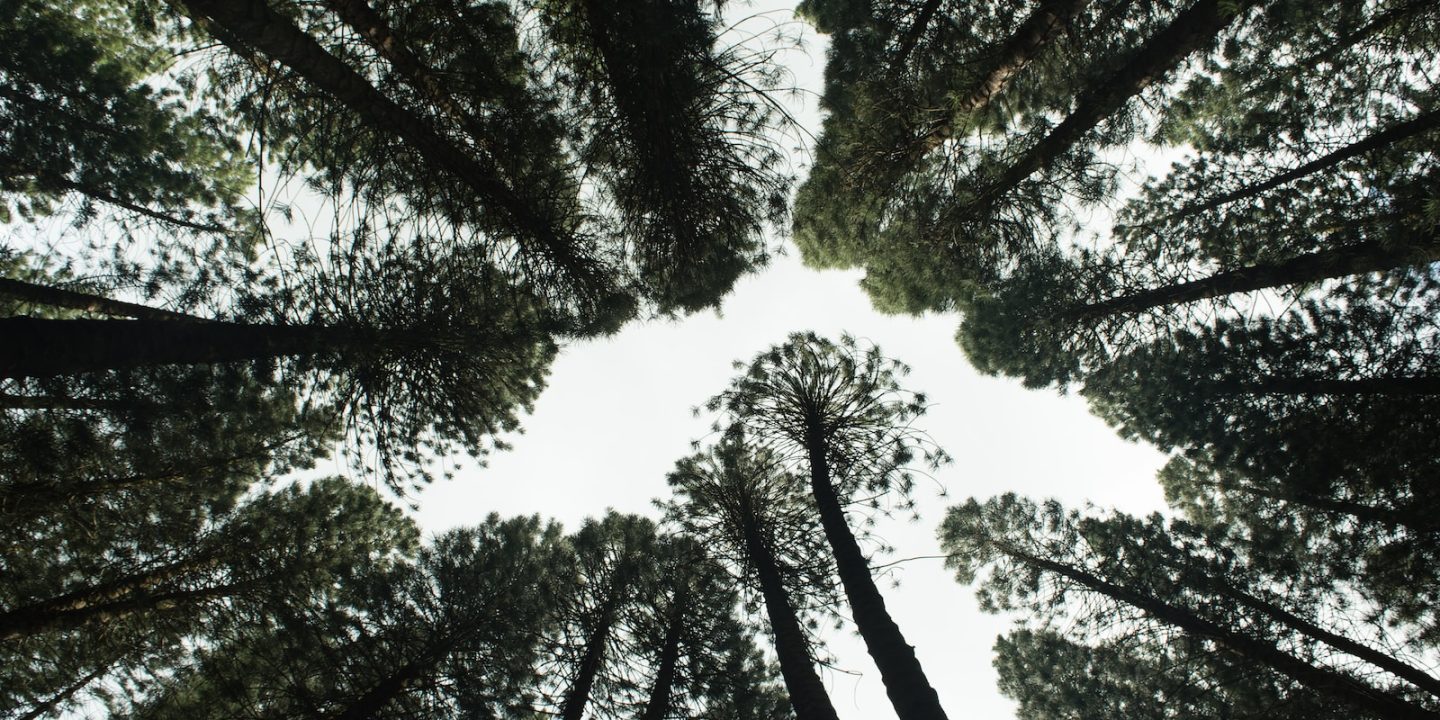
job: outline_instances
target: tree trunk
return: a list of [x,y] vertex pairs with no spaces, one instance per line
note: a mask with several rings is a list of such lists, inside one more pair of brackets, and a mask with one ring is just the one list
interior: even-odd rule
[[1166,221],[1202,213],[1241,200],[1250,198],[1303,177],[1328,169],[1348,160],[1440,127],[1440,111],[1431,111],[1394,125],[1355,143],[1346,146],[1261,182],[1218,196],[1197,204],[1185,207],[1165,217]]
[[561,720],[582,720],[594,683],[603,665],[606,649],[625,589],[624,580],[614,577],[606,591],[606,597],[598,617],[598,623],[586,640],[585,648],[579,664],[575,681],[567,692],[561,707]]
[[449,646],[443,645],[437,649],[431,649],[421,657],[406,663],[371,687],[352,703],[346,706],[334,716],[335,720],[371,720],[381,717],[386,706],[405,691],[408,687],[448,654]]
[[16,720],[34,720],[51,715],[64,703],[91,683],[106,674],[110,670],[110,665],[102,665],[55,695],[37,704]]
[[[374,130],[401,138],[429,165],[444,171],[505,212],[518,232],[517,242],[531,251],[536,251],[580,283],[594,281],[595,269],[590,258],[577,256],[577,248],[571,233],[540,214],[505,182],[494,163],[457,148],[427,122],[381,93],[355,70],[330,53],[287,18],[273,10],[264,0],[171,0],[182,6],[187,14],[203,26],[215,25],[224,31],[216,35],[222,42],[243,44],[284,65],[344,105]],[[233,48],[245,56],[247,47]]]
[[1007,544],[996,543],[997,549],[1029,565],[1059,575],[1093,591],[1134,607],[1155,619],[1180,629],[1191,635],[1208,639],[1254,662],[1265,665],[1320,694],[1345,704],[1388,720],[1440,720],[1440,713],[1434,712],[1342,673],[1314,665],[1283,651],[1270,642],[1246,636],[1196,615],[1190,610],[1172,605],[1113,583],[1074,567],[1031,555]]
[[212,567],[217,561],[215,552],[202,552],[193,557],[140,573],[136,573],[97,585],[68,592],[61,595],[0,613],[0,638],[10,639],[48,629],[46,624],[57,618],[98,606],[114,603],[145,592],[163,583],[195,571]]
[[745,508],[743,533],[748,557],[755,565],[774,639],[775,650],[791,704],[798,720],[838,720],[838,716],[827,694],[823,682],[813,666],[805,633],[792,607],[774,556],[762,538],[758,524],[749,508]]
[[205,318],[112,299],[95,294],[62,289],[9,278],[0,278],[0,294],[22,302],[53,307],[72,309],[90,313],[99,313],[111,316],[153,320],[208,322]]
[[1343,652],[1351,655],[1404,679],[1440,699],[1440,681],[1418,668],[1363,644],[1329,631],[1274,604],[1249,594],[1222,581],[1213,581],[1213,585],[1220,594],[1233,598],[1242,605],[1260,613],[1284,625],[1301,634],[1315,639]]
[[672,604],[667,621],[666,633],[663,639],[655,681],[640,720],[663,720],[667,715],[671,705],[676,669],[678,664],[680,640],[686,616],[686,611],[689,600],[689,579],[682,570],[682,577],[680,585],[672,598]]
[[1210,484],[1224,492],[1237,492],[1272,500],[1304,506],[1321,512],[1349,516],[1359,520],[1393,528],[1401,528],[1417,533],[1431,533],[1440,530],[1440,518],[1432,518],[1432,513],[1415,514],[1407,511],[1320,496],[1308,493],[1293,493],[1264,489],[1252,483],[1228,482],[1221,480]]
[[894,56],[889,64],[889,70],[892,75],[903,72],[904,66],[913,50],[929,25],[944,0],[927,0],[906,32]]
[[169,610],[178,606],[195,604],[207,600],[235,595],[257,585],[259,581],[243,581],[218,586],[153,594],[141,594],[94,604],[76,604],[70,607],[56,608],[48,607],[49,603],[19,609],[0,614],[0,640],[11,641],[41,633],[75,629],[92,622],[106,623],[140,613]]
[[1440,246],[1433,239],[1421,245],[1397,250],[1372,242],[1365,242],[1330,250],[1319,251],[1276,262],[1223,271],[1202,279],[1144,290],[1071,309],[1062,316],[1069,322],[1079,322],[1119,314],[1134,314],[1158,307],[1203,300],[1232,294],[1307,283],[1434,262],[1440,255]]
[[946,720],[946,715],[914,652],[887,611],[884,600],[875,585],[868,564],[848,524],[830,478],[825,440],[816,421],[807,421],[806,448],[809,461],[811,486],[826,537],[835,558],[837,570],[852,611],[854,621],[878,669],[890,700],[900,720]]
[[218,363],[312,354],[354,347],[361,341],[356,330],[327,326],[292,326],[210,322],[199,323],[150,320],[59,320],[13,317],[0,319],[0,336],[8,340],[0,349],[0,378],[43,377],[88,373],[147,366]]
[[1047,0],[1042,2],[995,54],[992,62],[968,93],[948,107],[946,117],[927,128],[921,138],[921,155],[930,152],[952,136],[957,119],[984,107],[1003,90],[1007,83],[1033,60],[1065,26],[1089,4],[1090,0]]
[[1046,167],[1060,155],[1075,145],[1085,133],[1119,110],[1133,97],[1151,85],[1161,80],[1191,54],[1202,48],[1220,33],[1241,11],[1227,12],[1220,6],[1230,4],[1224,0],[1200,0],[1180,14],[1165,28],[1153,36],[1122,66],[1108,78],[1080,95],[1072,112],[1044,138],[1009,166],[992,182],[985,187],[967,211],[975,217],[983,216],[1003,196],[1032,174]]
[[463,111],[440,79],[415,55],[383,17],[364,0],[326,0],[326,5],[359,34],[405,79],[406,83],[423,94],[439,110],[464,126],[471,140],[488,151],[488,139],[480,130],[471,115]]

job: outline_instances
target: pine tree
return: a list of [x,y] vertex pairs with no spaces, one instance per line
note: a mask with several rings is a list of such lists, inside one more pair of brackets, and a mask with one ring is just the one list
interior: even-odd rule
[[881,355],[878,347],[862,348],[849,337],[836,344],[809,334],[796,334],[784,344],[759,355],[732,384],[731,388],[709,402],[711,410],[723,409],[732,421],[747,427],[746,439],[764,446],[804,468],[809,479],[808,487],[857,627],[879,669],[891,701],[902,720],[946,717],[936,694],[909,645],[890,616],[871,574],[869,563],[846,516],[846,507],[855,505],[857,494],[875,498],[893,491],[905,505],[913,482],[904,467],[919,453],[933,467],[944,461],[944,453],[926,446],[910,422],[924,411],[924,396],[903,391],[895,379],[909,369]]

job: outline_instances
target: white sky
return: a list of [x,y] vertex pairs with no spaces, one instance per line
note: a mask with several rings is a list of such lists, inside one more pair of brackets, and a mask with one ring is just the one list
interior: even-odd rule
[[[1022,389],[1017,381],[979,376],[953,341],[956,317],[896,317],[877,314],[857,284],[859,272],[815,272],[803,267],[793,247],[764,272],[741,281],[719,314],[707,313],[676,322],[633,324],[614,337],[569,346],[555,363],[549,384],[510,452],[493,455],[487,468],[469,470],[420,494],[417,518],[430,533],[476,522],[489,512],[511,515],[539,513],[572,527],[607,509],[657,516],[650,500],[668,495],[664,478],[676,460],[692,452],[691,441],[707,435],[709,418],[694,418],[690,409],[727,387],[735,360],[747,360],[796,331],[811,330],[833,339],[846,332],[879,345],[884,353],[913,367],[905,387],[927,393],[933,407],[917,424],[956,459],[936,476],[937,485],[916,488],[921,521],[882,520],[875,531],[897,549],[891,559],[940,554],[935,531],[948,505],[1009,491],[1036,497],[1055,497],[1072,507],[1089,503],[1144,514],[1164,507],[1154,474],[1164,458],[1152,448],[1125,442],[1089,413],[1080,398]],[[1013,718],[1013,704],[999,695],[990,663],[993,639],[1009,622],[979,613],[970,589],[956,584],[936,559],[905,562],[893,573],[900,587],[882,586],[889,608],[920,659],[952,720]],[[831,636],[829,649],[844,672],[825,673],[834,704],[844,720],[894,717],[877,674],[857,635],[847,629]],[[799,86],[818,92],[824,53],[823,37],[807,38],[808,57],[792,53],[790,65]],[[783,22],[791,16],[784,3],[771,2],[767,20]],[[795,111],[815,133],[818,125],[813,102]],[[735,12],[767,12],[765,2]],[[941,485],[950,497],[937,497]]]

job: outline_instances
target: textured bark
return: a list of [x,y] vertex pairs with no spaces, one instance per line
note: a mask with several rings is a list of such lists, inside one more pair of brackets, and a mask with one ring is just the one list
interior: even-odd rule
[[69,290],[7,278],[0,278],[0,294],[22,302],[53,307],[70,309],[119,317],[154,320],[208,322],[205,318],[112,299],[94,294]]
[[227,43],[241,43],[235,50],[245,56],[251,48],[293,70],[304,79],[335,98],[374,129],[403,139],[426,163],[449,174],[504,211],[518,232],[517,241],[529,250],[536,252],[578,281],[592,281],[595,270],[587,258],[577,257],[575,241],[571,233],[545,218],[505,183],[493,162],[457,148],[426,121],[381,93],[366,79],[261,0],[171,0],[203,26],[217,26],[221,31],[216,37]]
[[1111,582],[1077,568],[1035,556],[1003,543],[996,543],[997,549],[1026,564],[1064,577],[1082,586],[1140,610],[1150,617],[1180,629],[1193,636],[1206,638],[1249,660],[1269,667],[1323,696],[1388,720],[1440,720],[1439,714],[1347,675],[1312,664],[1283,651],[1270,642],[1241,634],[1198,616],[1193,612]]
[[947,108],[947,116],[925,130],[921,139],[922,153],[931,151],[953,135],[957,119],[982,108],[1001,92],[1009,81],[1022,70],[1089,4],[1090,0],[1047,0],[1040,4],[996,52],[990,64],[969,92]]
[[1118,111],[1132,98],[1148,87],[1162,80],[1189,56],[1211,42],[1239,13],[1224,12],[1221,6],[1229,4],[1223,0],[1200,0],[1180,14],[1165,28],[1153,36],[1122,66],[1108,78],[1080,95],[1072,112],[1046,136],[1012,163],[982,191],[968,211],[976,217],[983,216],[996,201],[1034,173],[1041,170],[1080,141],[1084,134]]
[[182,364],[206,364],[312,354],[370,345],[360,333],[349,329],[324,326],[290,326],[211,322],[196,323],[165,320],[60,320],[13,317],[0,319],[0,336],[8,340],[0,349],[0,378],[46,377],[150,366]]
[[1303,177],[1331,168],[1343,162],[1440,127],[1440,111],[1431,111],[1379,131],[1360,141],[1346,146],[1261,182],[1221,195],[1191,206],[1187,206],[1164,218],[1172,220],[1212,210],[1237,201],[1254,197]]
[[807,421],[806,449],[809,461],[811,486],[827,540],[835,557],[837,570],[852,611],[854,621],[879,671],[888,696],[900,720],[943,720],[947,717],[914,652],[887,611],[883,597],[876,587],[868,564],[844,516],[844,511],[831,482],[825,442],[818,421]]
[[775,649],[790,701],[798,720],[838,720],[838,716],[830,700],[820,677],[813,666],[805,633],[792,607],[773,553],[765,543],[752,513],[746,512],[743,531],[746,554],[755,566],[773,635]]
[[1374,242],[1365,242],[1330,250],[1317,251],[1281,261],[1223,271],[1202,279],[1140,291],[1072,309],[1064,314],[1065,320],[1079,322],[1119,314],[1134,314],[1158,307],[1277,287],[1288,286],[1353,275],[1431,263],[1440,258],[1440,245],[1433,240],[1415,247],[1393,249]]
[[0,640],[10,641],[41,633],[74,629],[90,623],[103,624],[141,613],[169,610],[182,605],[191,605],[213,599],[232,596],[253,588],[258,581],[245,581],[204,588],[155,593],[140,590],[93,603],[84,601],[69,603],[49,601],[0,614]]

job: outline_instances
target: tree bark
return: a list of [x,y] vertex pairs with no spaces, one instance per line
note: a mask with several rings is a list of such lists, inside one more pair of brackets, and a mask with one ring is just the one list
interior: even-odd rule
[[72,309],[90,313],[99,313],[112,316],[151,320],[209,322],[205,318],[112,299],[100,295],[57,288],[9,278],[0,278],[0,294],[22,302],[53,307]]
[[830,700],[820,677],[812,664],[805,633],[792,607],[774,556],[764,541],[754,515],[750,508],[744,508],[743,532],[746,554],[755,565],[774,639],[775,650],[791,704],[798,720],[838,720],[838,716]]
[[163,320],[60,320],[13,317],[0,319],[0,336],[8,340],[0,349],[0,378],[47,377],[160,365],[221,363],[287,356],[307,355],[364,346],[361,332],[332,326],[294,326],[251,324],[218,321],[198,323]]
[[1172,220],[1205,212],[1241,200],[1250,198],[1303,177],[1328,169],[1348,160],[1440,127],[1440,111],[1430,111],[1373,134],[1363,140],[1346,146],[1261,182],[1218,196],[1197,204],[1184,207],[1164,219]]
[[1191,54],[1202,48],[1220,33],[1241,11],[1232,13],[1222,10],[1225,0],[1200,0],[1180,14],[1165,28],[1153,36],[1122,66],[1108,78],[1080,95],[1072,112],[1044,138],[1022,155],[984,188],[968,210],[971,215],[981,218],[1003,196],[1032,174],[1046,167],[1064,152],[1074,146],[1085,133],[1116,112],[1133,97],[1151,85],[1161,80]]
[[1270,642],[1246,636],[1196,615],[1191,611],[1108,581],[1074,567],[1029,554],[1005,543],[995,543],[997,549],[1022,562],[1066,578],[1086,588],[1136,608],[1153,618],[1198,637],[1206,638],[1250,660],[1267,666],[1320,694],[1353,707],[1389,720],[1440,720],[1440,714],[1376,688],[1355,678],[1310,663],[1283,651]]
[[926,129],[920,139],[921,156],[933,150],[952,136],[958,118],[983,108],[1001,92],[1011,79],[1026,67],[1059,33],[1070,22],[1089,4],[1090,0],[1047,0],[1038,6],[996,52],[991,64],[967,94],[947,108],[945,117]]
[[92,622],[105,623],[139,613],[168,610],[178,606],[198,603],[210,599],[232,596],[255,586],[259,581],[244,581],[210,587],[150,594],[142,593],[93,604],[79,603],[67,607],[51,608],[48,603],[7,612],[0,616],[0,640],[12,641],[44,632],[71,630]]
[[1071,309],[1062,316],[1069,322],[1080,322],[1118,314],[1132,314],[1163,306],[1203,300],[1231,294],[1254,291],[1430,263],[1440,259],[1440,245],[1431,240],[1415,247],[1393,249],[1376,242],[1364,242],[1335,249],[1318,251],[1276,262],[1222,271],[1202,279],[1144,290]]
[[387,705],[406,690],[411,684],[423,675],[448,653],[448,646],[428,651],[421,657],[406,663],[371,687],[352,703],[346,706],[335,716],[335,720],[370,720],[379,718]]
[[837,570],[852,611],[854,621],[879,671],[888,696],[900,720],[946,720],[946,715],[914,652],[887,611],[883,597],[875,586],[868,564],[845,518],[844,511],[832,484],[828,465],[826,444],[818,420],[807,419],[806,448],[809,463],[811,488],[827,540],[835,557]]
[[895,74],[903,71],[906,62],[933,19],[940,6],[944,0],[927,0],[906,32],[894,56],[889,64],[890,73]]
[[[595,269],[590,259],[576,255],[578,248],[571,233],[540,214],[504,181],[492,161],[457,148],[424,120],[381,93],[362,76],[261,0],[171,0],[203,26],[215,25],[224,30],[216,36],[225,43],[241,43],[282,64],[340,102],[373,129],[402,138],[428,165],[441,169],[505,212],[517,231],[517,242],[542,256],[576,280],[587,284],[595,279]],[[249,54],[246,46],[234,49],[243,55]]]
[[655,681],[640,720],[662,720],[666,717],[671,705],[681,637],[689,598],[689,580],[682,569],[681,582],[672,599],[672,604],[667,621],[666,633],[663,639]]

